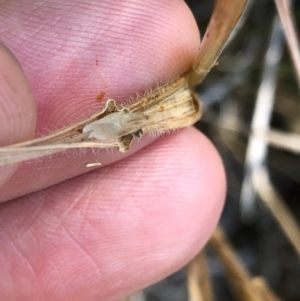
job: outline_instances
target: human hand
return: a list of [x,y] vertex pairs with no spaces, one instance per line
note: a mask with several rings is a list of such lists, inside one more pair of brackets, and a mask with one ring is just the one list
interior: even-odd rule
[[[202,134],[193,128],[188,128],[156,140],[152,137],[143,137],[126,156],[116,151],[72,151],[17,165],[0,167],[0,202],[15,199],[0,205],[1,243],[0,267],[0,300],[50,300],[116,300],[142,288],[168,275],[188,262],[207,241],[218,220],[225,195],[225,178],[221,162],[214,148]],[[16,0],[0,2],[0,38],[17,57],[29,81],[27,82],[18,64],[4,46],[0,46],[0,144],[6,145],[33,138],[35,132],[42,134],[79,120],[100,108],[102,104],[96,101],[97,95],[105,91],[105,98],[115,98],[118,102],[183,73],[187,70],[199,46],[199,34],[193,17],[182,0],[120,1],[24,1]],[[77,177],[87,171],[86,164],[97,161],[106,166]]]

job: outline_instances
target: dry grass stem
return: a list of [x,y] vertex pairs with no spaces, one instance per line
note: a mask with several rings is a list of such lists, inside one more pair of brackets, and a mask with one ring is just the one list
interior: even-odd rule
[[196,84],[201,83],[208,73],[215,65],[220,54],[224,48],[233,30],[245,9],[248,0],[216,0],[214,11],[204,37],[198,54],[194,61],[190,77],[190,82],[193,87]]
[[259,295],[262,300],[267,301],[280,301],[279,297],[274,294],[274,293],[263,278],[261,277],[254,277],[251,282],[253,289],[256,293],[258,295]]
[[254,133],[254,135],[261,139],[263,139],[271,146],[287,151],[289,151],[296,154],[300,154],[300,135],[298,134],[292,133],[288,133],[276,130],[270,130],[266,132],[262,132],[258,131]]
[[291,8],[291,0],[273,0],[275,1],[278,12],[283,28],[286,38],[288,46],[297,78],[297,83],[300,91],[300,56],[299,35],[297,32],[294,19],[293,12]]
[[222,262],[224,266],[228,281],[232,289],[234,294],[238,300],[249,301],[263,301],[253,290],[251,283],[251,277],[240,262],[231,246],[224,236],[223,231],[218,227],[211,238],[210,243],[211,246]]
[[213,301],[213,296],[212,285],[210,277],[208,264],[206,255],[204,249],[188,264],[187,269],[187,284],[189,299],[189,301]]
[[[263,131],[258,129],[251,132],[252,136],[264,141],[268,146],[297,154],[300,154],[300,135],[296,133],[286,132],[274,129],[273,128]],[[228,134],[230,133],[235,134],[234,138],[236,141],[236,134],[241,134],[246,137],[250,134],[250,130],[242,119],[236,116],[229,116],[218,122],[212,124],[210,120],[203,120],[209,123],[212,127],[216,128],[224,134]],[[234,152],[234,150],[230,148],[231,145],[227,146]],[[226,141],[223,142],[226,144]]]
[[[277,68],[282,56],[283,48],[283,44],[279,20],[276,16],[273,24],[271,36],[266,54],[263,70],[261,83],[257,95],[254,112],[251,124],[251,129],[253,132],[257,131],[266,132],[269,128],[274,104],[277,76]],[[245,176],[242,184],[241,201],[242,210],[244,218],[248,219],[252,217],[255,200],[255,192],[252,185],[251,176],[254,170],[258,167],[264,164],[267,156],[267,149],[268,145],[264,139],[260,139],[251,133],[247,147],[245,165]]]
[[290,211],[279,193],[275,188],[269,178],[268,172],[265,168],[261,168],[256,170],[253,175],[253,182],[257,192],[263,202],[271,212],[276,219],[289,240],[299,256],[300,256],[300,228],[292,213]]
[[60,130],[50,135],[22,143],[0,148],[0,165],[10,164],[59,152],[71,148],[83,148],[87,147],[102,148],[118,147],[121,152],[126,152],[134,138],[139,138],[145,133],[165,131],[192,125],[201,117],[201,104],[192,93],[188,86],[186,76],[166,85],[158,88],[140,97],[131,105],[125,108],[118,108],[113,100],[108,100],[103,110],[80,122]]

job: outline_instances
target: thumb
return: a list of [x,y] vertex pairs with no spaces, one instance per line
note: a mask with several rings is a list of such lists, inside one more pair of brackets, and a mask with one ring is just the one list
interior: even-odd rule
[[[30,87],[21,67],[17,60],[5,45],[0,42],[0,129],[0,146],[3,146],[23,141],[29,138],[33,137],[36,123],[36,111],[32,93]],[[11,165],[0,167],[0,186],[8,180],[17,168],[17,164]]]

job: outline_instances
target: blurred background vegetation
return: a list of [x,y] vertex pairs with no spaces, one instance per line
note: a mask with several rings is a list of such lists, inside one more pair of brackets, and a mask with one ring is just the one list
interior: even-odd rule
[[[213,69],[197,90],[205,105],[204,116],[196,126],[210,138],[218,149],[223,159],[228,179],[228,191],[226,203],[220,224],[234,248],[235,253],[251,276],[261,275],[281,300],[292,301],[300,300],[300,266],[299,255],[282,230],[278,222],[263,203],[255,188],[247,187],[245,180],[251,161],[249,157],[249,145],[253,113],[257,104],[259,91],[268,79],[273,80],[273,84],[267,84],[269,95],[273,93],[274,97],[270,118],[270,128],[282,134],[271,144],[266,144],[266,152],[263,163],[270,176],[270,185],[278,191],[287,207],[299,222],[300,216],[300,177],[299,140],[295,140],[294,145],[285,146],[285,137],[292,133],[300,136],[300,103],[299,90],[293,66],[285,40],[276,20],[277,11],[273,0],[257,0],[250,3],[245,19],[220,57],[218,66]],[[143,296],[147,301],[180,301],[189,300],[186,268],[144,291]],[[213,300],[217,301],[238,300],[232,291],[230,282],[219,260],[208,245],[206,259],[209,266],[209,272],[212,282]],[[188,0],[187,2],[194,14],[201,32],[204,33],[213,9],[213,0]],[[300,21],[300,1],[292,1],[295,20],[299,33]],[[277,53],[277,61],[268,70],[265,61],[267,51]],[[269,186],[262,182],[263,188],[268,192]],[[278,209],[279,219],[282,210]]]

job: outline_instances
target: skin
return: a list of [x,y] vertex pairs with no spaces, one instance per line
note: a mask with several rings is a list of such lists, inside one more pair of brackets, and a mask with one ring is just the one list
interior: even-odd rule
[[[158,138],[148,136],[135,143],[131,151],[124,155],[115,150],[71,151],[18,165],[5,166],[0,169],[0,238],[0,288],[1,300],[48,300],[117,300],[160,280],[183,266],[204,246],[216,225],[222,209],[225,193],[225,178],[221,160],[211,143],[197,130],[189,128]],[[2,146],[26,140],[46,133],[81,119],[100,108],[104,104],[96,100],[98,95],[105,93],[105,98],[114,98],[118,102],[183,73],[188,69],[199,46],[199,34],[193,16],[183,1],[158,0],[142,1],[133,0],[69,1],[32,1],[10,0],[0,2],[0,37],[4,45],[0,44],[0,142]],[[102,162],[102,167],[87,173],[86,163]]]

